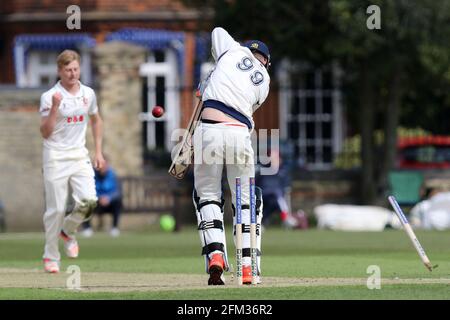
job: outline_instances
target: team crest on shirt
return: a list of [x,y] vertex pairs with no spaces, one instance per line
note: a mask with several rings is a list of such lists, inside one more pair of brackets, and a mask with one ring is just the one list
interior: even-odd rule
[[85,97],[83,97],[83,106],[87,108],[88,106],[88,99]]

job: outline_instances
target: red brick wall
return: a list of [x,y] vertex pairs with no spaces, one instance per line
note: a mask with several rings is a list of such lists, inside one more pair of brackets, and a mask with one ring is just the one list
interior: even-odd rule
[[185,87],[182,92],[181,99],[181,117],[180,122],[182,127],[186,127],[188,123],[192,113],[193,109],[193,99],[195,104],[197,103],[197,99],[193,98],[193,88],[197,85],[193,83],[195,52],[195,38],[194,34],[190,33],[186,33],[185,50],[185,62],[184,79],[181,79],[181,84],[186,86]]
[[29,24],[17,23],[11,24],[7,26],[0,24],[0,70],[3,70],[0,74],[0,83],[9,83],[7,84],[15,83],[13,52],[14,39],[17,35],[27,33],[64,33],[68,31],[64,23],[57,24],[50,22],[40,22],[39,24],[27,25]]
[[[15,13],[54,12],[65,13],[66,9],[69,4],[79,5],[82,11],[95,11],[144,12],[161,10],[180,11],[185,9],[181,1],[173,0],[75,0],[68,1],[62,0],[22,0],[0,1],[0,12],[7,14]],[[190,39],[192,32],[197,31],[200,22],[194,21],[128,21],[124,22],[118,21],[100,21],[90,22],[82,20],[81,31],[91,33],[99,43],[103,42],[106,35],[124,27],[135,27],[161,29],[187,32],[187,43],[185,61],[186,68],[185,73],[191,75],[185,79],[185,85],[190,87],[197,85],[192,83],[192,73],[195,45]],[[11,23],[4,24],[0,23],[0,71],[0,83],[14,83],[13,42],[16,35],[24,33],[66,33],[71,32],[66,29],[65,21],[51,21],[47,22]],[[260,110],[255,113],[256,128],[278,128],[278,101],[277,95],[272,88],[270,95]],[[192,110],[192,92],[190,88],[182,94],[182,102],[183,116],[181,121],[184,126],[189,120],[189,110]],[[201,26],[208,29],[208,22],[202,21]]]
[[90,10],[95,9],[98,0],[73,0],[69,1],[57,0],[10,0],[3,4],[0,8],[5,13],[16,13],[45,12],[65,12],[67,7],[70,5],[78,5],[84,9],[88,9]]
[[149,0],[145,1],[139,0],[130,0],[126,1],[118,0],[97,0],[97,10],[113,11],[117,10],[119,11],[138,12],[152,10],[160,10],[162,9],[177,10],[175,11],[182,10],[185,8],[179,1],[167,0]]
[[105,11],[124,12],[146,12],[162,10],[175,11],[181,11],[186,9],[178,0],[130,0],[126,1],[120,0],[73,0],[69,1],[61,0],[18,0],[0,1],[0,12],[7,16],[16,13],[62,13],[61,21],[40,21],[0,22],[0,71],[0,83],[14,83],[13,42],[16,35],[27,33],[61,33],[78,32],[78,30],[71,31],[67,30],[64,18],[67,6],[71,4],[79,5],[82,11],[81,32],[91,33],[99,43],[103,42],[106,35],[119,29],[125,27],[133,27],[163,29],[175,31],[196,31],[198,27],[197,21],[89,21],[83,20],[83,12]]
[[21,12],[64,12],[69,5],[78,5],[83,10],[113,11],[134,12],[138,12],[156,10],[173,10],[177,11],[186,9],[185,8],[181,1],[173,0],[99,0],[73,0],[69,1],[59,0],[12,0],[8,1],[2,1],[0,5],[0,12],[6,13]]
[[273,79],[272,81],[271,88],[268,96],[266,100],[258,110],[254,113],[255,129],[279,129],[279,119],[278,96],[278,91],[275,86]]

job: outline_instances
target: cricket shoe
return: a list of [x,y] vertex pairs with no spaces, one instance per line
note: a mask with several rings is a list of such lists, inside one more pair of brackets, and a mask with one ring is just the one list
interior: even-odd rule
[[217,253],[212,255],[209,261],[208,272],[210,276],[208,280],[208,285],[224,285],[225,283],[224,276],[223,278],[223,273],[225,265],[224,261],[223,256],[221,253]]
[[294,218],[296,217],[291,216],[287,216],[285,220],[282,222],[284,227],[288,229],[294,229],[298,228],[298,221]]
[[82,232],[81,230],[81,235],[86,238],[89,238],[93,236],[94,232],[92,228],[90,226],[89,228],[85,228]]
[[69,236],[63,231],[60,232],[60,237],[63,239],[64,243],[65,252],[68,258],[78,258],[79,248],[77,241],[74,237]]
[[112,228],[109,233],[111,237],[119,237],[120,235],[120,230],[117,228]]
[[[242,283],[245,284],[252,284],[252,270],[251,265],[243,265],[242,270]],[[256,284],[260,284],[261,283],[261,279],[258,271],[258,274],[256,278]]]
[[55,260],[47,259],[49,258],[45,258],[43,259],[44,265],[44,271],[48,273],[59,273],[59,261]]

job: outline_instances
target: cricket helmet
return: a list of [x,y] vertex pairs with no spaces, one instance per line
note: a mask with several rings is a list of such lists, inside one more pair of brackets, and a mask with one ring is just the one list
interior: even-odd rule
[[249,48],[251,52],[255,51],[263,55],[267,60],[266,66],[267,70],[270,65],[270,53],[268,48],[266,44],[261,41],[257,40],[249,40],[244,43],[243,46]]

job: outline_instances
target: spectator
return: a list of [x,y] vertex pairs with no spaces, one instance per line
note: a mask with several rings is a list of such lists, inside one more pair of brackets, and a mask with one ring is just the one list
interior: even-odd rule
[[271,172],[277,172],[274,174],[264,174],[263,170],[258,170],[257,185],[262,188],[263,198],[263,215],[262,224],[266,227],[270,224],[273,217],[272,214],[278,211],[281,222],[286,228],[306,228],[307,226],[304,214],[301,210],[294,215],[291,211],[289,200],[290,195],[288,193],[290,189],[291,180],[290,179],[290,171],[288,166],[284,164],[279,150],[273,148],[270,152],[270,160]]
[[[113,218],[110,234],[112,237],[116,237],[120,235],[119,222],[122,206],[122,195],[120,182],[116,175],[116,174],[112,167],[110,166],[107,160],[105,166],[101,169],[95,171],[95,184],[98,197],[98,201],[95,213],[101,216],[105,213],[111,213]],[[93,235],[93,230],[91,226],[90,221],[86,221],[83,225],[84,229],[82,233],[84,237],[89,237]]]
[[442,230],[450,229],[450,194],[448,186],[441,180],[435,180],[437,181],[429,180],[422,189],[422,201],[418,202],[410,211],[410,219],[411,224],[414,228]]

